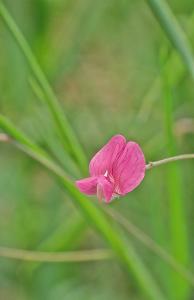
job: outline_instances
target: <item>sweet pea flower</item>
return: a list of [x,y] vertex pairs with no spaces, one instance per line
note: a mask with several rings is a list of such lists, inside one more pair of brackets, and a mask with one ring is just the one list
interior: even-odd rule
[[123,196],[135,189],[139,185],[143,179],[145,174],[146,165],[144,155],[139,145],[132,141],[126,142],[126,139],[121,135],[117,135],[112,137],[106,145],[100,150],[99,150],[91,160],[89,165],[89,169],[90,177],[76,181],[76,185],[81,192],[87,195],[97,195],[97,198],[101,201],[103,198],[107,204],[113,199],[118,196]]

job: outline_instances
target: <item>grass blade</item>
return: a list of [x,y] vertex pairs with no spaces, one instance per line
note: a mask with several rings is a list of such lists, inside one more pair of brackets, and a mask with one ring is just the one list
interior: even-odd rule
[[[177,272],[185,279],[194,287],[194,277],[193,273],[184,266],[182,264],[178,263],[176,259],[172,256],[162,247],[149,236],[133,223],[122,215],[116,211],[109,208],[109,210],[105,210],[107,214],[112,216],[113,220],[114,219],[128,232],[151,251],[164,261],[169,266],[175,270]],[[167,275],[165,272],[165,276],[167,279]],[[160,269],[160,274],[161,272],[161,267]]]
[[[51,251],[66,251],[71,249],[75,247],[83,236],[86,230],[87,226],[86,222],[84,221],[82,217],[77,215],[77,212],[74,217],[74,215],[70,216],[68,221],[59,224],[55,230],[49,234],[49,236],[43,239],[40,243],[36,248],[36,250],[46,251],[50,252]],[[32,265],[32,264],[29,265],[24,267],[28,273],[31,273],[41,266],[41,262],[37,262]]]
[[90,223],[99,231],[117,255],[121,262],[123,263],[130,274],[132,272],[142,290],[148,299],[159,300],[164,300],[164,298],[154,279],[146,268],[136,252],[133,248],[125,239],[117,228],[113,228],[110,223],[105,216],[103,212],[99,209],[88,199],[83,195],[76,189],[74,184],[63,171],[63,170],[48,158],[44,156],[40,153],[42,151],[35,151],[36,147],[30,147],[34,144],[30,141],[4,117],[0,116],[0,127],[9,135],[16,140],[20,149],[39,162],[50,171],[62,182],[64,187],[72,197],[76,204],[85,216]]
[[[34,122],[34,131],[38,133],[41,137],[41,142],[45,143],[46,148],[53,158],[59,163],[61,167],[63,166],[68,173],[71,174],[77,178],[81,177],[85,173],[80,168],[76,161],[66,152],[64,152],[64,148],[60,141],[60,136],[58,136],[58,131],[55,125],[48,118],[48,109],[44,105],[44,93],[35,79],[30,78],[29,82],[33,91],[35,95],[41,103],[43,103],[42,110],[39,105],[38,112],[34,115],[34,119],[36,119],[36,122]],[[41,123],[41,129],[39,124]]]
[[111,251],[102,249],[76,251],[59,253],[51,252],[34,251],[19,249],[10,248],[4,247],[0,247],[0,257],[11,259],[24,260],[29,261],[42,262],[59,263],[64,262],[68,263],[73,262],[84,262],[97,261],[107,259],[111,259],[112,255]]
[[[184,265],[188,265],[189,258],[187,229],[186,222],[185,211],[182,186],[181,183],[181,175],[179,166],[176,164],[172,164],[167,166],[167,183],[169,203],[169,218],[171,234],[170,241],[171,239],[171,246],[172,252],[177,261]],[[167,149],[169,156],[173,156],[177,152],[176,147],[176,143],[173,132],[173,101],[172,92],[169,84],[168,77],[167,73],[163,72],[163,79],[164,101],[164,118],[166,135]],[[186,281],[183,280],[177,273],[173,272],[172,275],[172,281],[173,283],[171,288],[172,296],[176,299],[187,299],[189,291],[189,287]],[[176,285],[176,289],[174,288]]]
[[172,43],[177,51],[180,55],[185,65],[189,71],[192,77],[194,78],[194,60],[192,51],[190,45],[184,32],[180,26],[170,8],[166,2],[165,0],[147,0],[149,4],[157,19],[161,25],[169,39]]
[[58,127],[61,138],[65,148],[68,149],[70,154],[72,154],[82,170],[85,171],[87,170],[87,161],[84,153],[81,146],[72,129],[60,106],[56,97],[45,76],[26,40],[14,21],[5,7],[1,1],[0,4],[0,14],[4,21],[6,25],[12,34],[22,51],[25,56],[30,67],[35,77],[44,91],[45,96],[44,98],[56,123]]
[[[143,96],[140,97],[144,100],[142,100],[142,104],[138,113],[138,117],[140,121],[147,122],[148,119],[154,106],[154,104],[158,98],[160,94],[161,88],[161,79],[159,74],[153,81],[151,85]],[[185,69],[179,58],[176,51],[173,48],[166,62],[165,63],[164,68],[167,70],[165,71],[171,74],[171,84],[173,85],[177,85],[185,75]],[[193,14],[189,17],[188,24],[188,35],[189,37],[193,37],[194,33],[193,27],[194,17],[194,13],[191,13]],[[176,68],[176,72],[174,72],[174,68]]]

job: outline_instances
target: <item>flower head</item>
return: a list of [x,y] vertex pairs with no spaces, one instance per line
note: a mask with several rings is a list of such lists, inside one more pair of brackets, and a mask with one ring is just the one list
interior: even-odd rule
[[90,195],[97,195],[98,199],[100,200],[104,199],[106,203],[109,203],[114,197],[118,196],[122,196],[130,192],[138,186],[144,178],[146,165],[144,155],[139,145],[132,141],[126,142],[126,139],[121,135],[117,135],[112,137],[108,143],[100,150],[97,152],[90,162],[89,169],[90,177],[76,181],[76,185],[81,192]]

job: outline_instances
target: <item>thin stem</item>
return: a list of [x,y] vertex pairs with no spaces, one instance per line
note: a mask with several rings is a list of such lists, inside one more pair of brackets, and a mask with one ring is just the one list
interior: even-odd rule
[[16,249],[4,247],[0,247],[0,257],[2,257],[12,259],[31,261],[48,262],[78,262],[95,261],[107,259],[112,259],[113,255],[112,251],[104,249],[86,250],[79,251],[63,252],[57,252],[59,253],[51,252],[33,251],[20,249]]
[[133,223],[131,222],[118,212],[117,212],[109,207],[108,209],[105,209],[106,213],[109,215],[116,221],[127,231],[154,253],[157,255],[183,277],[193,286],[194,286],[194,277],[193,273],[180,263],[164,249],[158,244],[149,236],[143,231],[139,228]]
[[[7,122],[7,120],[1,116],[0,117],[0,122],[2,127],[2,121],[4,126],[4,130],[9,130],[10,134],[9,135],[5,133],[0,133],[0,142],[4,142],[13,144],[16,147],[43,165],[49,170],[59,177],[64,179],[67,183],[71,181],[69,177],[61,167],[52,161],[48,155],[38,146],[30,141],[25,135],[14,129],[14,131],[11,125],[11,123]],[[17,136],[17,141],[16,138],[16,134]]]
[[194,158],[194,154],[181,154],[183,155],[179,155],[167,158],[157,161],[153,162],[149,162],[146,166],[147,171],[148,170],[154,168],[152,167],[157,167],[157,166],[171,162],[181,160],[192,159]]
[[[194,159],[194,154],[181,154],[176,156],[165,158],[164,159],[152,162],[149,162],[146,166],[146,170],[149,170],[153,168],[161,165],[164,164],[180,160],[193,159]],[[1,133],[0,136],[0,142],[10,142],[12,141],[10,137],[6,134],[5,133]],[[20,145],[16,143],[17,146],[21,148],[21,145]]]

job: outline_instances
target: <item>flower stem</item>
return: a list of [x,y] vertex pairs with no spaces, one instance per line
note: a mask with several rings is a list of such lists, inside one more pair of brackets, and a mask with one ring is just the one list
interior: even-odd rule
[[194,158],[194,154],[181,154],[183,155],[179,155],[171,157],[170,157],[160,160],[153,162],[149,162],[146,166],[146,170],[149,170],[160,165],[175,161],[181,160],[192,159]]

